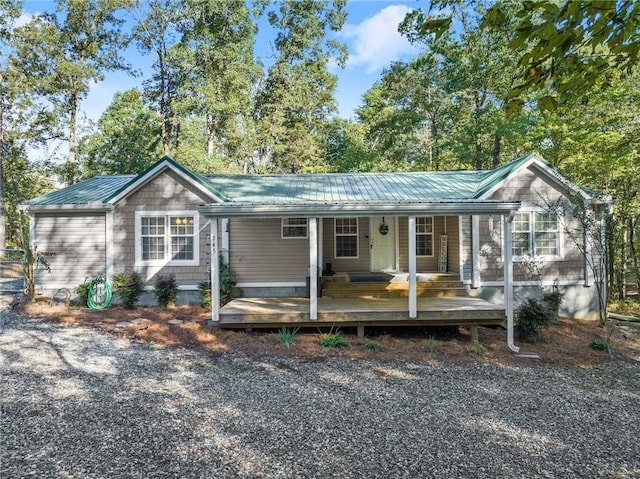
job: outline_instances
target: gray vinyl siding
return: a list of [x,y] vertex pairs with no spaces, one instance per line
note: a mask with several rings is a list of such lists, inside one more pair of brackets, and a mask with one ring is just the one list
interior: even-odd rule
[[195,266],[135,266],[135,211],[197,211],[198,206],[213,201],[199,192],[171,170],[167,170],[151,180],[138,190],[116,204],[114,219],[114,273],[119,273],[135,270],[141,274],[149,286],[153,286],[158,275],[173,275],[180,286],[192,286],[209,279],[210,256],[209,239],[210,234],[209,221],[201,215],[199,219],[199,264]]
[[254,218],[231,218],[229,222],[230,262],[231,273],[237,283],[275,283],[290,282],[305,283],[309,265],[309,238],[281,239],[281,218],[262,219]]
[[[514,281],[579,281],[584,279],[584,259],[577,245],[566,233],[562,232],[561,237],[563,255],[562,260],[524,261],[514,261]],[[511,200],[515,197],[522,202],[522,207],[536,207],[545,209],[546,205],[566,196],[567,192],[559,188],[557,184],[549,180],[540,173],[530,168],[511,178],[497,191],[492,195],[491,199],[498,200]],[[482,281],[503,281],[503,262],[501,245],[503,240],[500,217],[494,216],[493,221],[494,230],[490,231],[490,222],[488,216],[480,216],[480,263]],[[577,230],[579,226],[569,212],[565,212],[565,216],[561,220],[573,230]]]
[[[433,219],[434,223],[433,249],[434,255],[431,257],[417,257],[416,262],[417,272],[438,272],[438,265],[440,242],[440,236],[445,234],[445,217],[436,215]],[[458,254],[459,250],[458,239],[458,216],[454,217],[446,217],[446,233],[448,236],[448,272],[455,272],[459,271],[459,258]],[[404,272],[408,271],[408,217],[400,217],[398,220],[399,262],[400,271]]]
[[36,273],[36,285],[47,290],[64,287],[68,288],[72,291],[86,280],[93,278],[100,274],[105,274],[106,261],[105,234],[105,214],[101,213],[92,215],[34,215],[34,241],[38,252],[43,254],[51,269],[50,273],[40,269]]
[[334,218],[323,218],[323,257],[325,263],[329,262],[332,263],[332,270],[336,272],[369,272],[371,264],[370,257],[370,245],[369,241],[370,227],[370,222],[368,217],[358,217],[358,258],[335,258],[335,223]]

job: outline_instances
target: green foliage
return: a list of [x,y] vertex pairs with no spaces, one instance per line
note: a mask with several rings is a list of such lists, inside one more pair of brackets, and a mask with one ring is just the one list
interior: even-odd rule
[[435,346],[435,340],[434,336],[430,335],[428,339],[428,354],[430,359],[433,359]]
[[77,286],[74,290],[75,295],[76,299],[75,303],[79,306],[86,306],[88,301],[90,286],[91,288],[91,281],[85,281],[85,282]]
[[526,342],[538,342],[542,337],[542,333],[548,326],[557,322],[559,306],[563,295],[558,296],[559,293],[555,292],[544,295],[543,299],[528,298],[524,303],[519,306],[516,312],[516,328],[518,332],[520,340]]
[[113,291],[118,294],[122,303],[126,308],[133,309],[138,302],[140,296],[144,290],[144,282],[139,273],[133,271],[117,274],[113,277],[112,286]]
[[[219,260],[220,274],[219,272],[220,282],[220,304],[223,305],[230,301],[233,297],[236,283],[231,273],[230,266],[225,260],[223,255],[219,255]],[[204,281],[198,285],[198,289],[201,299],[201,306],[207,310],[211,307],[211,281]]]
[[379,342],[375,341],[367,341],[363,346],[364,349],[368,351],[378,352],[382,352],[383,348],[381,344]]
[[156,278],[154,293],[159,305],[163,307],[175,306],[178,298],[178,289],[176,280],[173,275],[161,275]]
[[290,329],[286,327],[282,327],[279,331],[279,336],[282,343],[288,347],[293,346],[293,341],[300,328],[298,327]]
[[472,347],[468,349],[468,351],[476,355],[481,357],[485,355],[487,351],[487,348],[479,342],[476,342]]
[[590,346],[592,349],[607,352],[611,357],[613,350],[613,342],[611,338],[613,331],[612,326],[608,330],[604,330],[607,332],[606,338],[597,338],[591,341]]
[[200,297],[200,304],[202,308],[207,309],[211,309],[212,302],[211,301],[211,281],[205,281],[198,284],[198,290]]
[[348,342],[341,332],[339,328],[334,331],[332,327],[330,332],[323,335],[319,342],[320,345],[327,347],[333,348],[344,347],[348,346]]

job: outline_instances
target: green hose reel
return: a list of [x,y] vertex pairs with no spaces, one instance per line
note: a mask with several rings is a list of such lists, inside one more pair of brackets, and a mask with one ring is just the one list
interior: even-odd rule
[[94,279],[89,288],[87,302],[87,306],[91,309],[104,309],[110,305],[112,298],[112,290],[108,283],[103,279]]

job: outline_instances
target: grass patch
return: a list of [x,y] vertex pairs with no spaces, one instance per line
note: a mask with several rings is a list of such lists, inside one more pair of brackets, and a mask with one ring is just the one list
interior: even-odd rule
[[379,352],[381,352],[383,349],[382,345],[379,342],[375,341],[367,341],[363,346],[364,349],[368,351]]
[[281,327],[278,333],[280,340],[285,346],[289,347],[294,344],[294,339],[300,328],[298,327],[290,329],[286,327]]

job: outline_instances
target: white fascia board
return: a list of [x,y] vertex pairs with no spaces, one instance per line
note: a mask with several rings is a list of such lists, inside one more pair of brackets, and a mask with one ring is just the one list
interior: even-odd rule
[[25,210],[26,210],[33,214],[38,213],[44,213],[63,212],[67,213],[80,212],[105,212],[113,210],[113,205],[96,202],[97,203],[77,204],[67,204],[45,205],[23,205]]
[[446,215],[475,214],[512,214],[520,208],[520,201],[508,202],[484,201],[471,200],[469,201],[435,202],[413,203],[362,203],[300,204],[273,205],[265,204],[235,204],[231,202],[199,206],[198,211],[205,216],[230,217],[280,217],[284,216],[317,217],[353,217],[378,215],[395,216],[422,216],[426,214],[435,216]]

